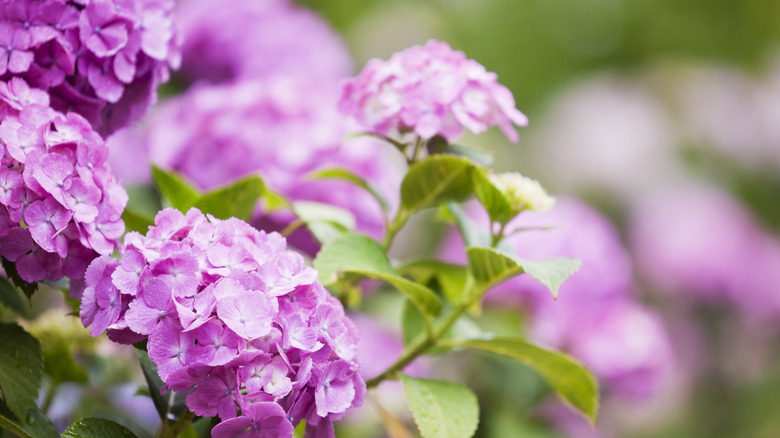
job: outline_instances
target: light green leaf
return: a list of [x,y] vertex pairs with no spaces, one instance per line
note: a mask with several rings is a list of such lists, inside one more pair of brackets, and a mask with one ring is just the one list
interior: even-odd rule
[[126,208],[122,214],[122,219],[125,224],[126,232],[136,231],[144,234],[148,231],[148,227],[154,225],[153,218],[149,217],[144,214],[128,208]]
[[11,284],[6,278],[0,277],[0,303],[18,314],[25,314],[25,309],[24,304],[20,295],[16,287]]
[[319,171],[313,173],[307,176],[312,179],[334,179],[347,181],[362,188],[370,193],[377,201],[383,210],[389,210],[389,205],[385,197],[371,184],[364,179],[349,170],[341,168],[333,168]]
[[289,202],[284,196],[272,190],[266,186],[265,191],[263,195],[263,206],[264,212],[272,212],[287,206]]
[[0,324],[0,389],[11,411],[20,419],[25,419],[29,411],[36,408],[35,399],[38,395],[43,371],[43,364],[40,345],[39,341],[14,323],[10,324]]
[[413,378],[405,375],[401,375],[404,393],[416,423],[423,438],[469,438],[475,433],[479,419],[479,409],[477,398],[469,388],[453,382]]
[[339,272],[352,273],[382,280],[392,285],[407,296],[425,315],[434,315],[439,312],[441,304],[439,297],[428,288],[400,276],[392,266],[383,249],[376,241],[364,235],[349,233],[324,245],[319,252],[313,262],[314,268],[318,270],[320,280],[323,284],[328,285],[335,283]]
[[585,367],[566,355],[539,347],[519,339],[503,338],[504,339],[480,340],[473,340],[465,341],[461,345],[494,353],[512,358],[529,366],[538,371],[550,385],[564,400],[587,416],[594,424],[598,415],[599,401],[599,392],[597,380]]
[[[402,333],[405,346],[411,344],[417,338],[425,334],[425,321],[417,308],[412,303],[407,300],[404,304],[402,311]],[[475,339],[490,339],[494,334],[483,331],[475,321],[468,316],[462,315],[440,339],[440,341]],[[455,346],[443,345],[445,346],[437,346],[429,349],[427,353],[439,353],[451,351]],[[449,315],[449,311],[444,311],[435,319],[435,325],[439,324]]]
[[559,258],[537,261],[522,260],[491,248],[475,247],[468,247],[467,251],[469,266],[477,284],[476,293],[479,294],[483,293],[492,286],[504,280],[516,275],[527,273],[548,288],[557,300],[559,286],[570,276],[578,270],[581,265],[580,260],[569,258]]
[[468,276],[468,271],[466,267],[458,265],[450,264],[433,259],[425,259],[410,263],[399,268],[399,272],[403,275],[413,278],[418,282],[424,284],[428,284],[432,281],[436,281],[442,293],[449,302],[456,304],[463,302],[464,292],[467,288]]
[[74,422],[62,435],[63,438],[136,438],[136,435],[123,426],[110,420],[96,417],[86,417]]
[[176,173],[163,170],[153,164],[152,169],[152,174],[155,184],[159,190],[163,199],[164,203],[185,213],[196,201],[200,196],[198,191],[184,178]]
[[403,180],[401,187],[401,208],[411,213],[426,208],[435,206],[447,201],[461,201],[473,193],[473,186],[471,174],[476,165],[467,159],[449,155],[434,155],[412,165]]
[[355,217],[350,211],[331,205],[322,203],[307,201],[297,201],[292,204],[292,210],[301,221],[305,223],[307,227],[319,242],[323,244],[332,241],[350,231],[354,230],[356,223]]
[[456,203],[452,202],[448,202],[447,204],[443,205],[440,214],[445,220],[454,222],[458,229],[466,246],[490,246],[492,240],[492,236],[489,228],[478,224],[466,215],[462,207]]
[[497,222],[504,224],[514,218],[516,214],[511,203],[503,193],[489,178],[487,170],[483,169],[479,169],[473,173],[473,178],[475,195],[486,210],[492,222]]
[[265,185],[262,179],[258,175],[253,175],[241,179],[226,186],[220,187],[201,196],[193,202],[193,206],[201,210],[204,214],[208,213],[218,218],[223,219],[234,217],[244,220],[249,219],[257,203],[259,197],[263,195],[265,189]]

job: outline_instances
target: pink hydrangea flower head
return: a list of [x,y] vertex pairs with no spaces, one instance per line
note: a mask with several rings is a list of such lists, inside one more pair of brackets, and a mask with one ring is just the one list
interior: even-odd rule
[[[187,392],[186,403],[191,411],[201,416],[219,416],[223,422],[214,429],[214,436],[292,436],[293,427],[304,419],[310,427],[307,436],[331,430],[328,426],[352,407],[361,404],[365,396],[365,383],[360,375],[356,357],[357,330],[340,305],[316,280],[316,272],[303,264],[299,255],[286,249],[285,239],[278,234],[262,232],[235,218],[220,220],[192,208],[186,215],[170,208],[159,212],[147,234],[129,233],[126,237],[122,261],[101,257],[87,269],[85,300],[81,310],[82,321],[96,336],[105,330],[117,340],[148,339],[148,352],[162,380],[173,390]],[[125,329],[135,336],[115,336]]]
[[115,0],[94,0],[87,2],[72,0],[5,0],[0,6],[0,45],[5,53],[0,58],[0,72],[5,76],[23,78],[32,86],[49,92],[53,108],[64,113],[74,111],[86,118],[103,136],[121,127],[137,121],[155,100],[157,84],[168,80],[169,67],[178,68],[180,54],[179,43],[171,17],[174,4],[173,0],[143,0],[134,2]]
[[[0,162],[0,215],[4,220],[0,221],[0,255],[14,263],[21,278],[30,283],[46,279],[56,281],[66,276],[75,281],[83,278],[87,265],[99,255],[113,252],[124,229],[121,215],[127,201],[127,195],[114,178],[106,161],[107,148],[102,139],[81,116],[75,113],[64,115],[49,107],[48,97],[44,91],[30,87],[19,77],[0,83],[0,110],[6,114],[0,125],[0,142],[3,152]],[[78,286],[73,289],[78,294]]]
[[467,58],[463,52],[453,50],[447,43],[431,40],[423,46],[415,46],[395,54],[387,61],[376,59],[370,61],[359,75],[344,82],[339,106],[344,114],[350,116],[369,132],[384,136],[396,136],[403,133],[412,132],[426,140],[439,135],[450,141],[458,137],[465,128],[474,133],[480,133],[492,126],[498,126],[511,141],[515,142],[518,138],[514,125],[527,126],[527,118],[515,106],[514,98],[509,90],[497,82],[497,74],[488,71],[476,61]]
[[305,78],[328,84],[334,83],[353,72],[350,57],[346,47],[337,34],[327,23],[315,14],[289,0],[232,0],[229,8],[215,8],[212,0],[189,0],[180,3],[176,15],[183,39],[181,74],[190,82],[205,81],[219,83],[235,80],[262,79],[278,76]]

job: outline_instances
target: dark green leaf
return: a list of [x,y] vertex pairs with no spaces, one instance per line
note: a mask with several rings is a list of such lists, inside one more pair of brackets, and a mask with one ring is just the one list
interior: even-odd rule
[[475,433],[479,419],[479,409],[477,398],[469,388],[453,382],[413,378],[405,375],[401,375],[404,393],[416,423],[423,438],[469,438]]
[[428,284],[432,281],[436,282],[442,293],[446,297],[449,302],[457,304],[463,302],[464,294],[468,287],[468,272],[467,268],[463,266],[450,264],[433,259],[424,259],[403,266],[399,268],[399,272],[403,275],[408,276],[423,284]]
[[14,433],[16,436],[24,438],[35,438],[27,432],[16,416],[8,409],[7,405],[0,400],[0,427]]
[[309,175],[310,178],[315,179],[335,179],[347,181],[362,188],[371,194],[385,211],[389,210],[389,205],[385,197],[371,184],[351,171],[343,168],[333,168],[315,172]]
[[25,314],[25,307],[21,297],[16,287],[13,286],[7,279],[0,277],[0,303],[19,314]]
[[558,289],[565,280],[579,269],[581,263],[578,259],[560,258],[537,261],[522,260],[491,248],[469,247],[467,251],[469,266],[477,284],[476,293],[481,294],[497,283],[516,275],[527,273],[547,287],[556,299],[558,294]]
[[568,403],[579,410],[595,423],[598,413],[599,402],[598,398],[599,392],[597,380],[585,367],[569,357],[563,354],[544,349],[519,339],[503,338],[505,339],[479,340],[473,340],[462,342],[463,346],[482,350],[512,358],[529,366],[538,371],[558,394]]
[[94,417],[86,417],[74,422],[62,435],[63,438],[137,438],[130,430],[119,424],[107,419]]
[[434,155],[412,165],[403,180],[401,187],[401,208],[411,213],[425,208],[432,207],[447,201],[461,201],[473,193],[473,186],[471,174],[476,165],[467,159],[449,155]]
[[220,219],[226,219],[231,217],[235,217],[244,220],[248,220],[253,212],[258,200],[263,194],[265,189],[265,185],[262,179],[258,175],[253,175],[241,179],[229,185],[215,189],[201,196],[193,202],[193,206],[201,210],[204,214],[209,213]]
[[[0,427],[10,431],[17,437],[28,438],[58,438],[59,434],[50,420],[37,407],[29,410],[23,421],[18,418],[8,407],[5,403],[0,400]],[[0,436],[3,436],[1,429]]]
[[164,202],[168,205],[185,213],[199,198],[199,192],[185,179],[177,173],[165,171],[154,165],[152,167],[152,175],[156,185],[160,192]]
[[0,324],[0,388],[5,401],[13,413],[19,418],[25,419],[29,411],[36,408],[35,399],[38,395],[43,369],[43,363],[41,355],[40,342],[13,322],[12,324]]
[[148,227],[154,225],[153,218],[149,217],[142,213],[126,208],[122,214],[122,219],[125,224],[126,233],[127,232],[135,231],[144,234],[148,231]]
[[14,263],[9,261],[4,258],[1,258],[3,268],[7,276],[13,283],[17,287],[22,290],[26,297],[30,300],[33,294],[38,290],[38,283],[29,283],[25,281],[19,276]]
[[324,245],[313,262],[313,267],[319,271],[319,279],[326,285],[336,283],[338,272],[352,273],[379,279],[391,284],[404,294],[426,315],[435,315],[440,311],[441,302],[437,295],[424,286],[409,280],[400,276],[392,266],[383,249],[375,240],[363,235],[350,233]]

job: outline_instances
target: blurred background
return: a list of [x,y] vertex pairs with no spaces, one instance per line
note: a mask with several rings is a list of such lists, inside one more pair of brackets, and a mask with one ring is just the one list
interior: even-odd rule
[[[386,59],[393,53],[433,38],[445,41],[497,74],[531,122],[514,145],[496,130],[459,141],[492,153],[498,171],[517,171],[538,181],[559,200],[552,213],[528,216],[526,226],[553,226],[552,232],[533,231],[510,239],[511,250],[524,257],[574,256],[583,259],[583,268],[563,288],[556,304],[527,282],[508,282],[490,294],[477,324],[494,333],[521,335],[578,357],[598,375],[602,388],[602,408],[596,428],[558,402],[538,376],[508,360],[462,354],[418,361],[407,372],[463,381],[477,393],[482,411],[477,437],[617,438],[780,437],[780,2],[773,0],[272,0],[231,0],[231,7],[214,9],[212,0],[179,0],[177,16],[184,44],[183,66],[160,91],[161,102],[138,128],[122,131],[109,140],[113,168],[131,194],[130,208],[152,215],[159,207],[149,190],[149,161],[183,173],[204,189],[259,171],[275,190],[291,199],[328,203],[352,212],[360,231],[380,237],[383,225],[371,200],[341,183],[313,184],[302,176],[327,164],[346,166],[375,184],[394,202],[404,165],[382,145],[362,140],[340,144],[344,133],[352,131],[334,110],[340,78],[356,74],[371,57]],[[53,345],[70,344],[69,353],[52,349],[50,362],[76,353],[72,373],[54,378],[43,403],[59,425],[86,413],[120,417],[137,432],[156,428],[154,409],[139,387],[140,374],[126,366],[132,354],[75,330],[51,329],[66,324],[53,317],[40,319],[32,332]],[[403,348],[398,322],[404,309],[395,292],[379,290],[365,298],[352,314],[361,331],[361,351],[366,378],[380,373]],[[337,437],[413,437],[416,431],[397,386],[390,382],[338,426]],[[400,238],[393,255],[436,254],[453,263],[462,262],[462,242],[432,212],[415,220],[415,228]],[[261,211],[254,224],[265,229],[280,229],[291,222],[291,213]],[[312,254],[318,247],[309,235],[292,235],[292,244]]]

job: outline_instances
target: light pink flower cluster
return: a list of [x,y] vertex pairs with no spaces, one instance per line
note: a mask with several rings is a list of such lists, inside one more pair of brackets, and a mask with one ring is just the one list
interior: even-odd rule
[[117,184],[106,162],[108,150],[102,139],[84,118],[74,113],[63,115],[49,107],[49,97],[45,91],[30,88],[22,79],[14,78],[7,82],[0,82],[0,141],[3,153],[0,170],[0,255],[14,263],[20,278],[31,283],[46,279],[56,281],[65,276],[71,278],[71,292],[78,294],[86,266],[99,254],[111,254],[124,231],[121,215],[128,199],[124,189]]
[[146,236],[134,232],[126,234],[122,261],[105,256],[97,259],[88,267],[80,315],[94,337],[108,329],[109,337],[124,344],[148,339],[148,352],[162,380],[174,391],[187,392],[186,402],[189,409],[200,416],[218,416],[224,421],[213,430],[213,437],[230,437],[246,430],[273,430],[273,436],[292,436],[293,426],[305,418],[308,436],[333,436],[332,421],[340,418],[350,407],[362,404],[366,386],[359,374],[356,356],[357,330],[344,313],[342,305],[317,282],[316,271],[306,266],[302,255],[286,249],[286,241],[280,234],[260,232],[239,219],[219,220],[192,209],[185,215],[176,210],[166,209],[158,213]]
[[63,112],[75,111],[85,117],[101,134],[106,135],[139,119],[156,99],[156,86],[168,79],[168,66],[177,67],[179,55],[171,17],[174,0],[151,0],[131,1],[109,0],[3,0],[0,4],[0,45],[5,53],[0,58],[0,77],[22,77],[34,87],[49,90],[52,107]]
[[408,132],[413,132],[426,140],[439,135],[451,141],[461,134],[464,127],[475,133],[479,133],[496,124],[512,142],[517,141],[518,136],[513,125],[525,126],[528,120],[515,106],[514,98],[509,90],[497,82],[497,74],[488,71],[476,61],[466,58],[463,52],[453,50],[447,43],[431,40],[424,46],[415,46],[395,54],[387,61],[372,59],[359,75],[344,82],[339,106],[343,113],[352,117],[369,132],[384,136],[394,136]]

